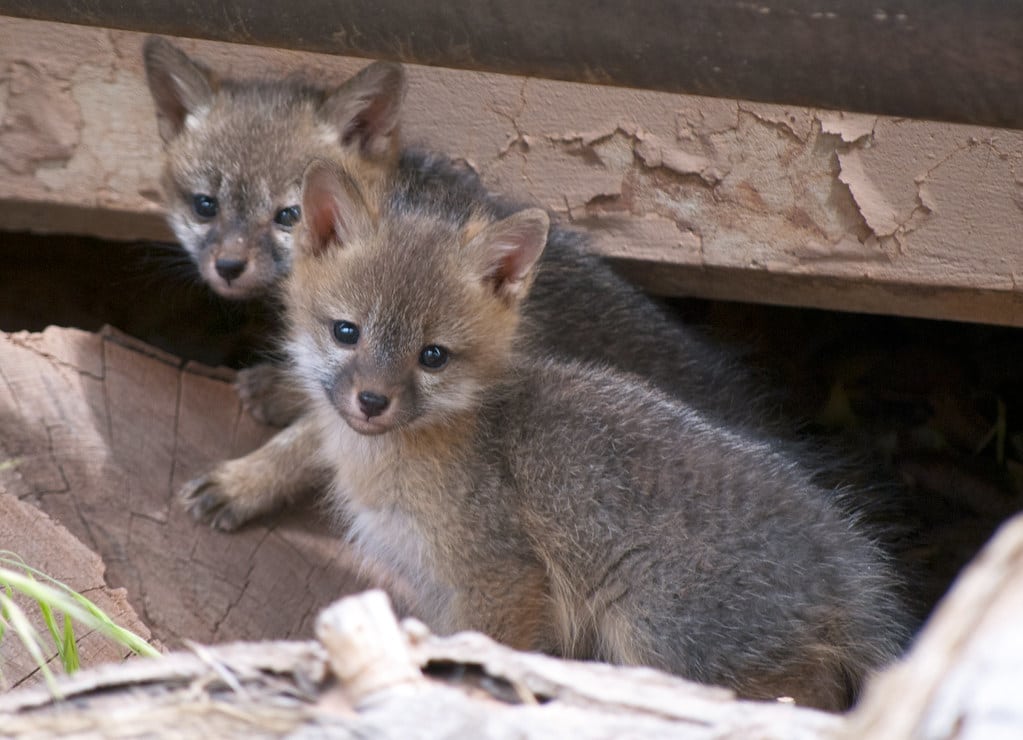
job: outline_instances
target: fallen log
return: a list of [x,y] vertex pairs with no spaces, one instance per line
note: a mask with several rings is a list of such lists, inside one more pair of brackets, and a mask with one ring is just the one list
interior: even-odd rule
[[114,736],[129,731],[134,735],[165,738],[198,736],[309,737],[534,737],[613,738],[622,736],[691,739],[727,736],[793,740],[828,737],[843,725],[840,717],[781,703],[736,701],[730,691],[695,684],[654,670],[560,660],[536,654],[519,653],[472,632],[437,638],[412,619],[399,627],[383,593],[375,591],[339,601],[320,615],[317,631],[320,642],[240,644],[208,648],[195,646],[192,652],[97,669],[63,681],[62,690],[73,702],[61,703],[39,688],[0,696],[0,727],[13,735],[44,736],[56,734]]

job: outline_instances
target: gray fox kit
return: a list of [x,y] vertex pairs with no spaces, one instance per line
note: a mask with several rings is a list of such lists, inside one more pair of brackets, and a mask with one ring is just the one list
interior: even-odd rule
[[[292,81],[223,80],[164,41],[152,38],[146,45],[146,65],[166,152],[165,184],[169,220],[208,284],[228,298],[248,298],[271,292],[291,269],[292,239],[301,213],[300,186],[303,168],[314,157],[327,157],[356,183],[362,197],[348,199],[349,219],[376,219],[381,208],[439,210],[464,234],[513,216],[521,207],[490,195],[475,176],[441,155],[399,149],[398,119],[405,83],[400,66],[374,63],[338,88],[326,90]],[[763,409],[764,390],[730,355],[691,328],[671,321],[656,305],[586,250],[583,236],[554,226],[531,276],[531,289],[516,297],[519,346],[551,359],[534,363],[524,375],[539,382],[538,369],[549,364],[555,381],[545,393],[574,400],[587,393],[617,399],[620,421],[631,417],[639,396],[663,411],[674,408],[691,421],[677,424],[688,443],[698,421],[705,425],[713,455],[741,457],[756,448],[750,467],[762,456],[794,470],[790,504],[808,494],[832,526],[851,527],[805,478],[834,463],[832,458],[787,442],[768,442],[779,429]],[[492,625],[481,626],[515,643],[569,654],[651,662],[696,678],[733,684],[752,697],[790,692],[807,703],[836,706],[867,670],[892,654],[900,620],[876,552],[855,532],[847,541],[828,530],[820,536],[839,563],[866,568],[858,577],[832,578],[835,590],[848,589],[847,601],[823,602],[807,626],[795,616],[772,627],[797,632],[786,636],[749,624],[746,667],[724,665],[712,649],[717,636],[692,637],[689,658],[629,654],[639,648],[626,641],[613,650],[616,632],[605,624],[598,636],[594,619],[567,612],[557,620],[534,600],[572,611],[583,602],[554,599],[550,574],[534,584],[513,621],[518,631],[534,621],[550,632],[532,642]],[[181,491],[193,513],[228,530],[324,481],[336,460],[320,461],[322,409],[305,415],[255,453],[225,463]],[[752,529],[735,559],[716,563],[737,568],[735,577],[717,582],[724,609],[743,609],[741,590],[765,558],[777,557],[776,580],[756,591],[757,599],[784,600],[793,589],[783,572],[797,558],[783,557],[793,530],[805,526],[812,513],[778,508],[770,495],[735,521],[724,521],[741,502],[731,497],[719,511],[707,510],[708,493],[691,503],[713,533],[720,527],[738,537],[746,521],[777,521],[775,528]],[[383,559],[415,562],[423,542],[405,514],[395,514],[386,526],[410,549]],[[608,589],[630,578],[652,545],[638,543],[635,554],[617,549],[620,565],[608,568]],[[714,473],[708,464],[706,485],[742,488],[744,475],[727,464]],[[706,553],[691,547],[677,576],[658,569],[655,576],[677,586]],[[420,609],[447,598],[444,580],[406,572],[434,595]],[[371,550],[373,513],[366,511],[357,521],[355,535]],[[735,652],[740,620],[722,631],[721,656]],[[290,385],[275,374],[256,373],[241,385],[268,381],[279,394]],[[610,532],[625,532],[644,509],[607,522]],[[358,441],[340,457],[358,459],[368,437],[346,433]],[[829,579],[827,557],[809,559],[820,579]],[[677,618],[713,619],[699,603],[691,613],[679,612]],[[573,358],[614,367],[618,372],[573,365]],[[751,552],[750,539],[776,537],[778,542],[762,542],[763,552]],[[792,597],[793,610],[809,604],[806,594]],[[628,467],[643,457],[607,457]],[[454,627],[450,613],[446,622],[433,609],[435,625]],[[489,390],[489,403],[501,398],[500,383]],[[578,630],[559,638],[553,624]],[[760,492],[759,471],[747,488]],[[534,561],[522,572],[541,576]],[[677,511],[652,525],[664,527]],[[798,581],[804,563],[788,576]],[[809,628],[834,631],[824,638]],[[770,477],[785,477],[769,464]],[[804,588],[825,588],[814,579]],[[678,532],[664,542],[678,543]],[[480,543],[470,539],[465,552]]]
[[847,707],[866,674],[893,658],[903,635],[901,611],[881,552],[796,459],[746,431],[726,427],[641,378],[610,366],[535,354],[528,348],[536,327],[524,313],[548,236],[548,215],[536,208],[498,217],[480,208],[459,221],[426,200],[389,199],[379,211],[368,208],[358,186],[335,164],[314,162],[306,173],[293,273],[285,285],[290,350],[317,434],[320,459],[333,470],[333,497],[357,547],[414,585],[416,613],[441,632],[475,628],[516,647],[569,656],[659,667],[699,681],[726,685],[753,699],[789,695],[799,702],[832,710]]
[[[340,161],[368,189],[394,168],[398,156],[397,109],[403,97],[404,75],[397,65],[375,64],[333,90],[319,89],[296,80],[242,81],[221,78],[160,37],[149,37],[144,47],[145,68],[165,152],[163,182],[168,222],[184,249],[195,261],[203,280],[220,295],[233,299],[251,298],[271,292],[290,268],[292,231],[301,218],[299,195],[302,171],[313,157],[326,157]],[[374,132],[371,140],[362,134],[370,126]]]

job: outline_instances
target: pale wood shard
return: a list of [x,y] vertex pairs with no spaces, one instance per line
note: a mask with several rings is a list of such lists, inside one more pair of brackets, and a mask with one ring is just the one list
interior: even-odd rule
[[400,632],[386,595],[381,591],[370,591],[358,598],[343,599],[321,613],[316,623],[316,635],[328,652],[333,673],[344,685],[346,693],[357,706],[364,699],[384,689],[401,684],[415,682],[421,676],[411,658],[406,641]]
[[953,590],[938,607],[904,662],[882,675],[872,685],[852,719],[845,737],[851,740],[862,738],[951,738],[969,740],[1023,736],[1023,702],[1020,698],[1020,686],[1023,681],[1023,514],[1007,522],[959,578]]
[[[495,191],[539,204],[594,233],[594,248],[618,261],[630,278],[652,290],[668,294],[1023,325],[1018,236],[1023,227],[1020,173],[1023,168],[1023,131],[1012,131],[412,66],[402,130],[408,140],[445,151],[472,164]],[[99,235],[127,239],[172,238],[162,220],[159,187],[161,145],[141,63],[142,34],[0,17],[0,229]],[[366,64],[365,60],[180,39],[181,47],[220,72],[244,77],[283,76],[300,70],[322,85],[338,84]]]
[[242,409],[226,373],[188,364],[109,329],[99,334],[53,328],[39,334],[0,334],[0,452],[9,464],[0,471],[0,490],[37,505],[103,559],[108,584],[125,588],[130,602],[158,639],[174,647],[186,638],[211,643],[225,640],[310,637],[317,610],[339,596],[366,587],[353,556],[313,503],[230,535],[216,532],[191,520],[174,496],[180,484],[218,462],[253,449],[275,431],[257,425]]

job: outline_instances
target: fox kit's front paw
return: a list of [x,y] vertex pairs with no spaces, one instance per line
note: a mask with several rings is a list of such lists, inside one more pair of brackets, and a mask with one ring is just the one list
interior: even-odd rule
[[178,493],[189,512],[197,519],[208,523],[216,529],[231,531],[258,516],[277,510],[312,490],[325,487],[330,478],[329,471],[325,470],[317,457],[319,434],[315,420],[300,417],[294,424],[283,430],[262,446],[243,457],[220,463],[212,471],[185,484]]
[[243,406],[250,415],[261,423],[272,426],[284,427],[292,423],[300,414],[301,398],[292,386],[282,368],[270,362],[246,368],[238,371],[234,385]]
[[179,492],[179,496],[190,514],[198,521],[209,523],[211,527],[223,531],[233,531],[261,512],[252,510],[252,503],[245,500],[246,489],[237,487],[228,471],[231,463],[225,463],[208,473],[191,480],[182,486]]

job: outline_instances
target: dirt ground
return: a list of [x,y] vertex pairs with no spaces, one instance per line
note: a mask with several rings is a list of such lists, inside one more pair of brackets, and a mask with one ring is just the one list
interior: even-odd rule
[[[1016,360],[1023,348],[1023,331],[985,326],[679,299],[667,305],[683,319],[699,325],[723,341],[744,348],[749,358],[779,390],[783,412],[807,420],[806,433],[840,437],[871,466],[900,485],[881,489],[886,499],[870,515],[880,522],[911,587],[911,597],[923,617],[960,569],[1002,520],[1021,508],[1023,489],[1023,374]],[[271,346],[275,330],[271,311],[257,304],[233,304],[218,299],[198,283],[193,269],[178,249],[168,245],[103,242],[86,238],[33,236],[0,233],[0,331],[41,331],[52,324],[95,331],[107,324],[177,357],[211,366],[241,367]],[[237,631],[211,629],[218,639],[256,636],[251,625]],[[144,618],[160,608],[159,603],[133,604]],[[207,549],[233,535],[204,534]],[[331,589],[357,582],[355,577],[323,581]],[[175,629],[154,627],[157,638],[174,641]],[[271,636],[288,636],[305,628],[298,625]],[[303,527],[301,515],[284,526]],[[230,387],[222,382],[215,392],[228,393]],[[315,536],[329,537],[320,526]],[[194,539],[181,545],[196,548]]]

